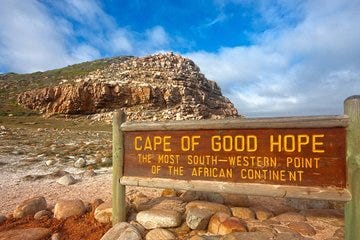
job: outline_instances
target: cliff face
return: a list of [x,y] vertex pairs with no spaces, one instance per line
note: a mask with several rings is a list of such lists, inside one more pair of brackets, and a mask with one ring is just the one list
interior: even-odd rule
[[64,80],[57,86],[31,90],[18,94],[18,104],[48,115],[59,113],[64,114],[91,114],[109,112],[115,109],[124,108],[129,120],[140,120],[193,119],[216,118],[233,117],[238,115],[237,111],[229,100],[221,94],[221,90],[214,81],[207,80],[196,65],[191,60],[169,53],[148,56],[143,58],[131,58],[123,62],[113,63],[107,68],[90,72],[87,76],[73,80]]

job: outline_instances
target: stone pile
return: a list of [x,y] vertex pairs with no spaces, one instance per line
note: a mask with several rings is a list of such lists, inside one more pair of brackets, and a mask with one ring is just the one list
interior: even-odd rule
[[[229,240],[242,239],[246,240],[259,239],[285,240],[289,239],[304,240],[319,239],[318,235],[322,236],[329,226],[336,230],[331,233],[327,232],[328,237],[320,239],[333,240],[339,240],[344,238],[344,231],[343,214],[341,210],[328,209],[286,210],[282,212],[275,212],[264,206],[251,206],[248,196],[232,194],[222,194],[190,191],[180,192],[165,190],[162,197],[152,198],[140,194],[131,199],[127,199],[127,222],[120,222],[113,226],[100,240],[166,240],[177,239],[200,240]],[[80,216],[91,210],[91,205],[83,203],[80,199],[58,201],[52,209],[48,207],[43,197],[37,197],[28,200],[18,205],[12,214],[12,218],[22,218],[31,216],[37,219],[45,219],[53,217],[59,220],[74,216]],[[49,238],[54,239],[61,239],[61,232],[52,232],[46,228],[29,229],[14,230],[0,233],[0,239],[19,234],[34,234],[33,239]],[[109,224],[111,220],[111,204],[97,199],[92,206],[96,207],[94,211],[94,219],[103,224]],[[0,215],[0,225],[8,218]]]
[[50,115],[59,113],[66,114],[102,114],[96,115],[96,119],[108,118],[111,111],[122,108],[126,111],[129,120],[167,120],[200,119],[232,117],[238,117],[237,111],[229,100],[223,96],[216,82],[207,80],[193,61],[171,53],[153,55],[141,58],[132,58],[111,64],[108,68],[91,72],[86,76],[73,81],[65,80],[58,86],[31,90],[18,95],[18,103],[23,106]]

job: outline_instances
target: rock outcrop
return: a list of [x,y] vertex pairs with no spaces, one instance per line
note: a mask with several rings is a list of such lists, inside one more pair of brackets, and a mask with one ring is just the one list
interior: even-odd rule
[[36,110],[47,115],[59,114],[92,114],[105,113],[121,108],[125,109],[129,120],[136,120],[197,119],[233,117],[239,115],[230,100],[223,96],[216,82],[207,80],[196,65],[190,60],[171,53],[159,54],[141,58],[130,58],[125,61],[111,64],[108,68],[91,72],[84,77],[73,80],[63,80],[60,85],[27,91],[18,95],[18,103],[30,109]]

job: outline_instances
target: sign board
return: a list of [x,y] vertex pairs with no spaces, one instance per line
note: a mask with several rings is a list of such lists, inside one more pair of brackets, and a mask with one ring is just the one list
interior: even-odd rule
[[345,188],[346,182],[345,159],[345,128],[316,128],[312,129],[251,129],[199,130],[186,131],[182,130],[172,131],[136,131],[124,133],[125,142],[124,175],[133,177],[162,178],[189,180],[199,180],[244,183],[257,183],[302,186],[312,186]]
[[349,199],[350,195],[346,189],[346,132],[347,118],[336,116],[332,117],[275,118],[265,119],[208,120],[198,121],[177,121],[161,123],[126,123],[122,125],[124,140],[124,158],[123,175],[121,179],[122,184],[155,187],[168,187],[186,189],[217,191],[261,195],[332,199]]

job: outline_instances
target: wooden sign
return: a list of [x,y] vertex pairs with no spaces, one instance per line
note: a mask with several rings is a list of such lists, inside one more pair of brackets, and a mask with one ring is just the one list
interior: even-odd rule
[[346,182],[345,159],[345,128],[285,129],[250,129],[196,130],[188,131],[184,130],[152,131],[132,131],[124,133],[125,142],[124,149],[124,175],[135,177],[179,179],[184,180],[198,180],[243,183],[254,183],[305,186],[312,186],[345,188]]
[[123,165],[120,180],[121,184],[128,185],[208,191],[270,196],[337,200],[348,201],[352,196],[346,188],[346,127],[349,121],[346,116],[320,116],[314,117],[243,119],[190,121],[155,122],[151,123],[123,123],[121,129],[124,140],[121,144],[123,148]]

